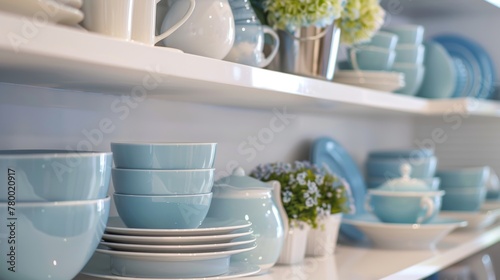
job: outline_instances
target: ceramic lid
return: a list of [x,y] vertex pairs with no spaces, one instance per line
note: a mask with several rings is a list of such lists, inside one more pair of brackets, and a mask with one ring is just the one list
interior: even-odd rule
[[401,165],[400,169],[402,177],[394,179],[388,181],[378,188],[379,190],[398,191],[430,191],[430,186],[425,183],[425,181],[414,178],[410,178],[411,170],[411,165],[407,163]]
[[232,175],[222,178],[218,180],[214,183],[214,187],[225,187],[229,186],[234,188],[249,189],[264,189],[268,190],[273,188],[266,183],[252,177],[245,175],[245,171],[241,167],[237,167],[239,168],[234,169]]

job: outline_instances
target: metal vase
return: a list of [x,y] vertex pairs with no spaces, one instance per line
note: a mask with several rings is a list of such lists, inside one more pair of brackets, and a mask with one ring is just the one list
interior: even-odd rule
[[314,27],[304,27],[292,32],[279,30],[278,33],[280,40],[280,49],[278,54],[274,61],[268,68],[274,70],[311,77],[329,80],[333,80],[337,56],[340,40],[340,29],[336,27],[332,24],[324,28]]

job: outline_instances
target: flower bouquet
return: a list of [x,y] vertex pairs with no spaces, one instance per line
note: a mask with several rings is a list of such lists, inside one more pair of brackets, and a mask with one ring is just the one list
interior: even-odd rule
[[[308,255],[324,255],[334,251],[341,213],[350,211],[350,202],[347,190],[342,180],[336,176],[306,161],[297,161],[292,164],[288,163],[274,163],[257,166],[249,175],[263,181],[277,180],[281,185],[281,199],[289,220],[289,231],[278,263],[291,264],[302,261],[307,249]],[[330,226],[329,219],[334,214],[338,214],[335,220],[336,226]],[[308,235],[315,236],[308,239]],[[318,234],[316,229],[321,230]]]

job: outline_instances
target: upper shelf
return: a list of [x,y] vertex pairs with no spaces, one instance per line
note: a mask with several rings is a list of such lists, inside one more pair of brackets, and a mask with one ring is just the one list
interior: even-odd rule
[[333,83],[328,81],[302,77],[173,51],[167,48],[146,46],[141,44],[117,40],[77,29],[53,25],[41,26],[22,18],[0,12],[0,82],[81,91],[114,94],[145,95],[171,100],[254,108],[266,108],[287,106],[306,111],[323,112],[347,112],[389,114],[396,112],[407,114],[426,115],[442,115],[453,113],[500,117],[500,104],[496,102],[467,99],[442,100],[434,101],[382,92]]

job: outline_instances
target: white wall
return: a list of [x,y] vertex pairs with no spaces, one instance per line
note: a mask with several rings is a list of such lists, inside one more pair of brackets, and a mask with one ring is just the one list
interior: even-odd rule
[[[322,136],[330,136],[342,143],[361,167],[367,153],[370,149],[407,147],[412,144],[413,133],[412,120],[404,117],[372,117],[349,115],[299,114],[283,108],[275,108],[281,112],[285,111],[294,116],[287,124],[281,125],[278,115],[270,110],[264,111],[184,103],[177,103],[159,99],[150,98],[132,108],[122,101],[120,96],[81,92],[72,92],[0,83],[0,149],[51,148],[74,148],[108,151],[110,141],[146,141],[153,142],[166,141],[203,142],[212,141],[218,143],[216,169],[219,176],[236,164],[241,165],[248,171],[260,163],[301,159],[307,159],[311,142],[316,138]],[[104,120],[112,123],[112,129],[100,129],[99,123]],[[265,141],[257,140],[257,144],[252,144],[251,137]],[[124,107],[129,109],[127,114]]]

